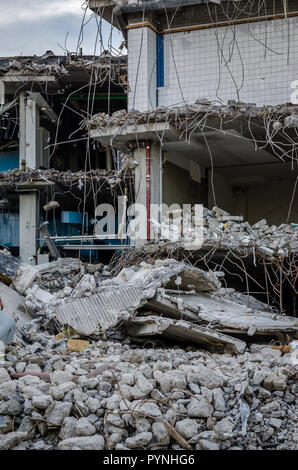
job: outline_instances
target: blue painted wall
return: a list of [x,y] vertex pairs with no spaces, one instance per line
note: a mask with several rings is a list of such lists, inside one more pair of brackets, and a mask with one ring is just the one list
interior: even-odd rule
[[5,246],[12,247],[19,247],[19,212],[5,212],[0,211],[0,244]]
[[19,152],[18,150],[16,151],[0,151],[0,170],[1,172],[5,172],[9,170],[12,170],[16,168],[19,168]]
[[157,67],[157,87],[164,87],[164,36],[162,35],[157,34],[156,39],[156,47]]

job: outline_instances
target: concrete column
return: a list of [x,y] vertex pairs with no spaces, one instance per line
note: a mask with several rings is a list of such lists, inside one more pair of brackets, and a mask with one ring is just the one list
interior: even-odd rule
[[20,258],[23,263],[34,265],[36,264],[36,256],[38,248],[37,232],[39,224],[39,195],[38,190],[34,191],[21,193],[19,199],[20,223]]
[[[158,208],[162,203],[162,153],[160,144],[152,144],[150,148],[150,204],[157,205],[156,210],[151,206],[151,212],[150,217],[160,224],[160,217],[158,212]],[[136,204],[139,204],[146,208],[147,197],[146,184],[146,147],[135,150],[134,157],[138,164],[135,170],[135,200]],[[156,225],[151,222],[150,227],[151,239],[156,231]],[[136,246],[141,246],[148,240],[144,238],[136,241]],[[147,224],[144,218],[143,224]]]
[[19,168],[21,169],[25,167],[26,167],[26,112],[26,100],[24,92],[20,92],[19,103]]
[[128,110],[135,109],[141,111],[145,111],[155,109],[156,105],[157,79],[156,81],[156,34],[150,27],[142,27],[144,28],[128,29],[128,78],[130,90],[128,96]]
[[135,170],[135,200],[136,204],[141,204],[146,206],[146,148],[140,148],[134,151],[134,158],[138,163],[138,164]]
[[5,103],[5,84],[2,79],[1,81],[0,79],[0,106],[3,106]]
[[[20,251],[21,262],[33,265],[36,264],[36,256],[38,248],[38,243],[39,209],[39,194],[38,190],[28,190],[27,192],[22,191],[19,196],[19,229]],[[38,168],[38,163],[39,153],[37,145],[37,130],[39,126],[39,110],[35,100],[27,100],[23,92],[20,96],[20,133],[19,137],[20,151],[20,168],[27,167],[34,169]]]
[[26,167],[33,169],[38,168],[39,164],[39,150],[37,146],[37,130],[39,126],[39,109],[37,104],[35,100],[27,99],[26,108],[26,123],[25,127],[26,137]]

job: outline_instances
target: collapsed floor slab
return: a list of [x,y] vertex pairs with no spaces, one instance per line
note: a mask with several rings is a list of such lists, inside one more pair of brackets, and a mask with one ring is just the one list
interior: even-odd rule
[[[133,268],[123,269],[117,277],[103,281],[98,288],[98,292],[88,297],[73,298],[57,303],[53,311],[59,324],[63,325],[68,324],[77,332],[84,335],[95,335],[118,325],[122,319],[132,316],[138,308],[154,297],[158,288],[165,285],[169,287],[182,286],[186,289],[205,292],[214,291],[222,285],[214,274],[174,260],[159,261],[154,265],[144,264],[135,269]],[[187,319],[196,321],[197,316],[189,310],[186,314]],[[158,306],[158,296],[155,300],[156,309]],[[172,313],[174,314],[175,308],[173,301]]]
[[183,320],[175,320],[153,316],[147,316],[143,317],[136,317],[129,320],[126,324],[126,333],[133,337],[142,337],[159,336],[180,342],[203,345],[239,354],[244,352],[246,347],[246,343],[242,341],[202,326],[199,326]]
[[246,333],[249,337],[255,334],[276,335],[288,333],[297,336],[298,334],[298,322],[297,318],[275,314],[263,311],[256,311],[243,305],[238,304],[229,300],[221,299],[217,299],[208,294],[180,294],[172,293],[171,296],[174,299],[179,300],[184,307],[193,309],[197,311],[199,321],[203,321],[207,324],[214,324],[217,330],[228,333]]
[[206,271],[183,262],[172,259],[166,259],[164,260],[157,260],[154,264],[142,263],[138,266],[134,266],[122,269],[118,276],[106,282],[107,285],[124,284],[134,284],[146,289],[155,289],[162,287],[170,289],[200,292],[214,292],[221,288],[221,283],[216,274],[212,271]]
[[184,319],[190,321],[196,322],[199,320],[198,313],[198,309],[195,307],[189,306],[184,303],[181,303],[180,298],[175,296],[167,295],[163,289],[158,289],[156,294],[153,298],[148,300],[145,306],[147,310],[149,309],[170,318],[179,319],[177,320]]

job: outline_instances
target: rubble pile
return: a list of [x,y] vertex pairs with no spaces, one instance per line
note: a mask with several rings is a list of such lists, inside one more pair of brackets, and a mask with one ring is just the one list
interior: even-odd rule
[[129,157],[126,157],[126,165],[125,170],[114,171],[108,171],[103,169],[91,170],[86,172],[82,171],[75,172],[67,171],[59,171],[54,169],[42,170],[35,170],[31,169],[23,170],[19,169],[9,170],[4,173],[0,173],[0,185],[20,185],[23,183],[49,183],[47,184],[59,183],[69,187],[76,184],[81,191],[85,184],[96,181],[103,184],[108,184],[112,189],[115,185],[120,184],[125,180],[129,180],[133,175],[130,170],[136,166]]
[[246,353],[239,356],[211,354],[190,348],[136,348],[129,344],[107,341],[94,342],[86,349],[79,353],[54,349],[59,341],[37,332],[34,336],[30,331],[32,344],[20,349],[9,347],[4,368],[0,368],[0,449],[31,450],[55,449],[66,450],[91,450],[114,449],[121,450],[144,449],[252,450],[263,449],[296,449],[298,444],[297,422],[297,389],[289,356],[267,346],[252,345]]
[[[231,250],[243,254],[251,252],[255,255],[259,255],[268,259],[287,257],[298,252],[298,225],[294,223],[290,224],[283,223],[278,226],[274,225],[270,226],[264,218],[251,226],[248,221],[244,221],[241,215],[232,215],[228,212],[215,206],[212,210],[203,207],[203,223],[202,232],[200,232],[201,217],[196,211],[196,206],[183,213],[183,229],[181,234],[181,210],[169,211],[163,216],[163,221],[159,224],[155,219],[151,219],[157,238],[168,240],[181,247],[187,249],[200,249],[201,247],[208,249],[215,247],[224,250]],[[169,220],[170,213],[173,217],[174,222],[170,225]],[[198,233],[202,235],[201,239],[198,241]],[[161,244],[159,242],[158,249]],[[178,223],[175,223],[175,218]],[[199,242],[202,241],[202,246]]]
[[127,71],[127,61],[125,56],[113,56],[106,51],[99,56],[90,55],[88,56],[81,56],[69,54],[61,56],[57,56],[51,51],[47,51],[43,56],[24,56],[6,57],[0,58],[0,76],[21,74],[29,76],[41,74],[53,75],[57,77],[69,74],[73,70],[81,69],[88,70],[96,68],[102,71],[109,70],[114,80],[119,79],[119,76]]
[[65,258],[35,266],[20,266],[10,286],[0,285],[5,315],[16,319],[16,337],[7,339],[4,359],[0,366],[0,450],[16,449],[43,450],[83,450],[182,449],[215,450],[296,449],[298,444],[297,421],[297,374],[293,357],[298,331],[297,319],[266,310],[262,302],[222,286],[223,272],[206,271],[174,259],[159,259],[128,266],[123,265],[116,275],[112,275],[110,266],[85,264],[78,259]]
[[66,266],[62,266],[56,265],[52,269],[39,275],[33,283],[33,287],[37,286],[53,294],[54,293],[63,291],[65,295],[74,289],[80,281],[82,277],[85,273],[85,269],[83,263],[75,263],[74,265]]
[[123,340],[129,335],[138,340],[172,339],[178,336],[182,342],[203,345],[213,351],[243,353],[247,343],[240,336],[246,335],[248,339],[266,335],[283,343],[288,335],[296,337],[298,332],[297,318],[279,315],[262,302],[231,290],[223,289],[221,279],[225,273],[214,271],[205,271],[186,263],[172,259],[160,259],[149,262],[142,262],[135,266],[124,267],[117,276],[111,276],[109,269],[101,264],[95,265],[84,264],[79,259],[65,258],[49,263],[33,266],[22,266],[11,283],[17,291],[24,296],[24,305],[27,312],[43,325],[53,325],[52,330],[68,325],[78,334],[84,337],[96,339],[102,335],[109,337],[117,334],[118,339]]
[[[135,126],[141,124],[145,124],[163,122],[167,122],[178,129],[183,129],[183,125],[187,124],[188,131],[195,130],[202,119],[246,119],[259,118],[263,121],[267,116],[276,131],[297,126],[298,122],[298,107],[282,105],[258,107],[254,104],[238,102],[231,100],[226,105],[220,104],[204,99],[198,99],[195,103],[182,106],[172,106],[170,107],[160,106],[155,109],[142,112],[135,110],[118,110],[111,115],[103,113],[96,114],[86,121],[86,127],[91,130],[95,129],[99,130],[114,127],[120,127],[122,130],[129,126]],[[204,128],[204,123],[201,127]]]
[[214,206],[213,210],[204,209],[204,245],[220,243],[221,247],[230,248],[236,250],[246,250],[254,247],[259,253],[268,258],[276,256],[283,257],[289,256],[290,253],[294,253],[298,251],[298,226],[292,226],[284,223],[277,227],[276,225],[269,226],[265,218],[251,226],[248,222],[244,222],[242,216],[235,216]]

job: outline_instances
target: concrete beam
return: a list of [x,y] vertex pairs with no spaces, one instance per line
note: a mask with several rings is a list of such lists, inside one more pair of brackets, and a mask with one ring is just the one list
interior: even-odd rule
[[[154,204],[160,206],[162,203],[162,147],[158,144],[152,144],[150,148],[150,204]],[[146,148],[140,148],[135,150],[134,159],[139,163],[135,170],[135,202],[146,208],[148,195],[147,190],[147,180],[148,176],[146,170]],[[159,223],[160,221],[158,215],[153,212],[148,215]],[[152,237],[155,232],[155,225],[150,222],[150,233]],[[146,238],[136,241],[136,246],[141,246],[146,242]]]
[[4,105],[6,101],[5,100],[5,82],[2,80],[0,80],[0,105],[2,106]]
[[98,141],[105,146],[109,145],[119,149],[126,148],[131,143],[135,143],[142,140],[149,140],[158,143],[159,141],[159,137],[168,140],[176,139],[176,129],[167,122],[156,122],[156,123],[122,126],[114,126],[103,128],[90,129],[90,137]]
[[0,77],[3,82],[11,83],[26,82],[32,81],[37,82],[52,82],[56,81],[56,77],[53,75],[39,75],[41,76],[35,75],[31,75],[11,74],[7,74],[7,75]]
[[53,123],[56,123],[58,120],[58,116],[47,102],[40,93],[27,92],[27,97],[28,95],[29,99],[35,101],[39,109],[47,118],[49,120]]
[[38,163],[39,154],[38,150],[37,133],[37,128],[39,127],[40,117],[39,108],[35,100],[30,98],[26,100],[26,107],[25,111],[26,115],[25,131],[26,137],[26,167],[34,169],[38,168],[39,161]]

